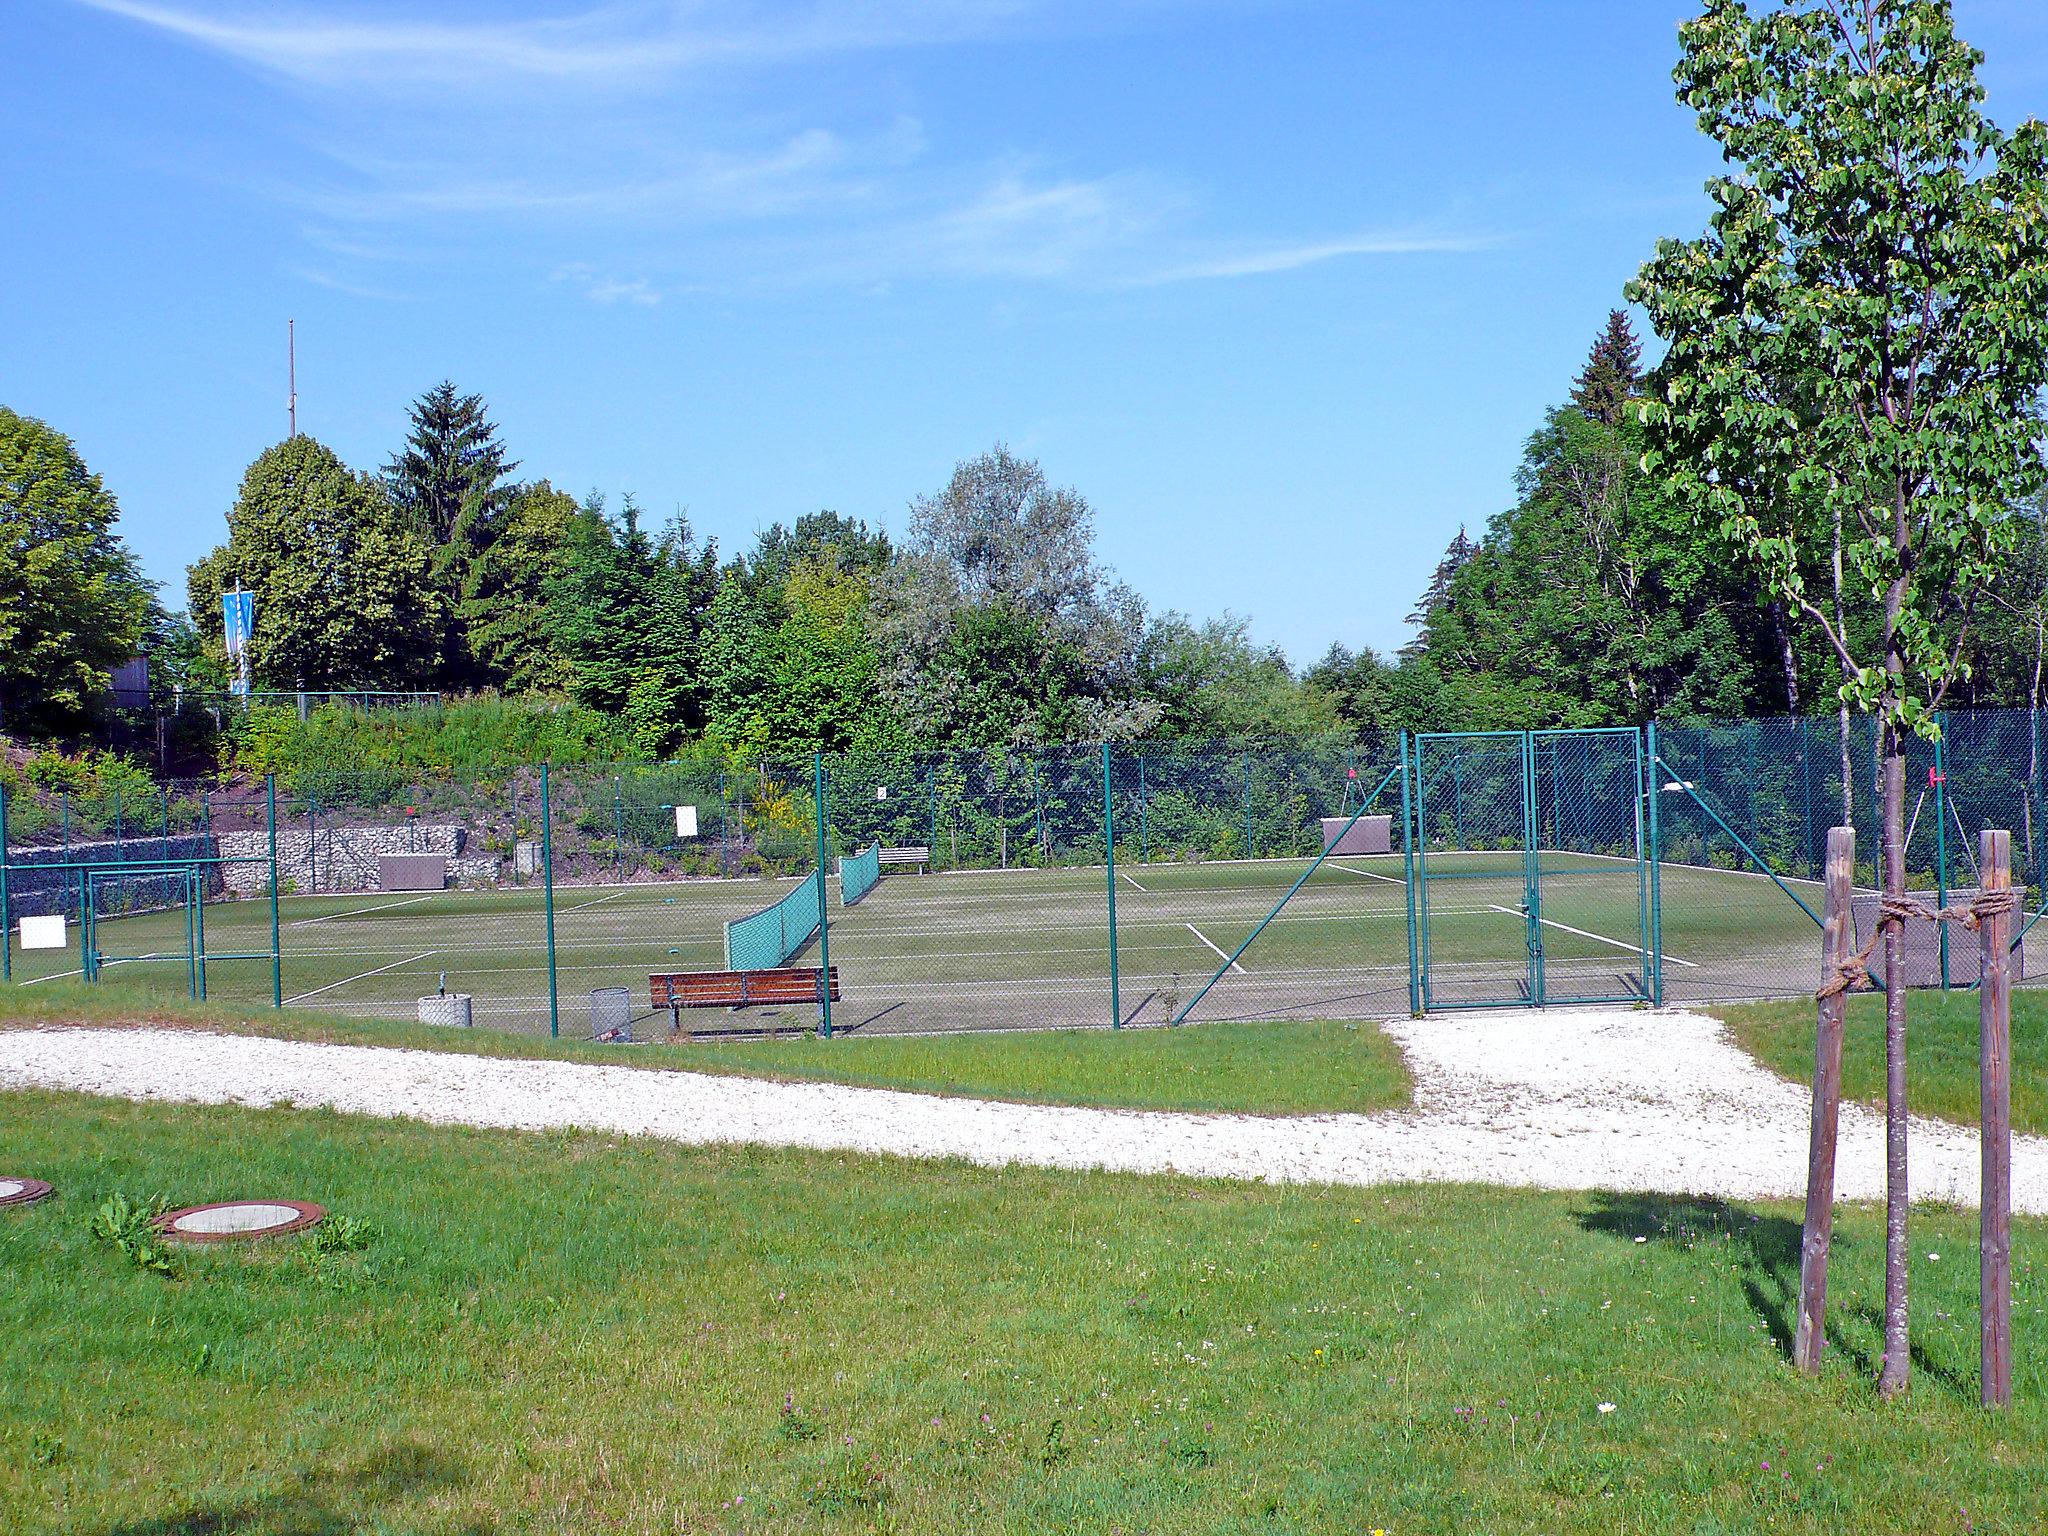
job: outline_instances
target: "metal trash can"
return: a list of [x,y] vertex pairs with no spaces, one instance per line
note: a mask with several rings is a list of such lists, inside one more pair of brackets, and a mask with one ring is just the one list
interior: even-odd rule
[[473,1003],[471,994],[454,993],[430,995],[419,999],[418,1010],[419,1021],[423,1024],[461,1028],[473,1028]]
[[632,992],[628,987],[594,988],[590,994],[591,1037],[594,1041],[630,1042],[632,1038]]

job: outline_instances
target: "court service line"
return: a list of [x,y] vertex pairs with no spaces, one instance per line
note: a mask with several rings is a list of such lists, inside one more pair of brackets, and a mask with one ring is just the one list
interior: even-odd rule
[[408,958],[284,999],[284,1004],[288,1005],[380,974],[394,970],[432,956],[439,951],[430,950]]
[[1225,959],[1230,969],[1240,974],[1248,974],[1245,969],[1211,941],[1190,921],[1183,925],[1206,946],[1221,958]]
[[1134,888],[1141,892],[1149,894],[1149,890],[1126,872],[1119,871],[1120,877],[1126,881]]
[[341,918],[378,912],[411,905],[428,900],[433,893],[404,900],[361,907],[308,919],[295,920],[286,925],[292,927],[309,926]]
[[629,890],[619,890],[610,895],[579,903],[562,909],[564,914],[613,901],[631,893]]
[[[1638,947],[1605,936],[1548,919],[1538,918],[1540,924],[1579,936],[1641,956],[1645,952]],[[1688,968],[1701,968],[1698,964],[1666,953],[1662,957],[1666,962]],[[1522,910],[1489,903],[1491,910],[1510,915],[1527,916]]]
[[1407,881],[1372,871],[1354,868],[1344,864],[1332,862],[1328,867],[1369,879],[1377,880],[1402,886],[1406,885]]

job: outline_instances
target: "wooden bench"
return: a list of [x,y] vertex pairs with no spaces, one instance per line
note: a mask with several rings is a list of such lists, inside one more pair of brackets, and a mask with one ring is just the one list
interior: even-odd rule
[[819,1003],[826,986],[832,1001],[841,1000],[839,973],[836,965],[826,973],[815,967],[787,967],[751,970],[687,972],[650,975],[651,1006],[657,1011],[665,1009],[672,1014],[672,1034],[682,1033],[682,1009],[715,1007],[734,1009],[762,1006]]
[[894,865],[928,867],[931,861],[931,849],[927,846],[881,847],[878,857],[880,866],[885,867]]

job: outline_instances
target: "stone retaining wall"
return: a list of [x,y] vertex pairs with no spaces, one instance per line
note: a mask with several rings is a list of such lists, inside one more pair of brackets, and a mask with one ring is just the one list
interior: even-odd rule
[[[412,826],[321,827],[316,831],[280,828],[278,835],[278,875],[286,892],[373,892],[379,889],[378,860],[381,855],[427,853],[446,855],[452,880],[458,887],[496,884],[503,874],[502,861],[493,855],[463,855],[468,832],[456,824],[420,824]],[[263,895],[267,884],[267,867],[262,864],[229,864],[223,867],[228,890],[237,895]],[[221,833],[219,843],[223,857],[268,856],[267,831]]]

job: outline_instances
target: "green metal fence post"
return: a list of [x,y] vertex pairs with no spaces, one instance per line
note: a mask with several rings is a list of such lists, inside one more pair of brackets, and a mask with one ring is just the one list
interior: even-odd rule
[[11,980],[11,950],[12,944],[9,872],[11,857],[8,827],[8,804],[6,786],[0,782],[0,981]]
[[[1934,742],[1934,781],[1937,834],[1937,906],[1945,909],[1948,904],[1948,871],[1946,851],[1946,828],[1948,817],[1944,744],[1946,732],[1945,722],[1938,712],[1935,717],[1937,732]],[[1948,923],[1937,923],[1939,949],[1941,988],[1946,993],[1950,988],[1950,947]]]
[[165,863],[171,862],[171,829],[168,784],[161,784],[160,789],[160,802],[162,833],[162,858]]
[[[932,861],[936,861],[938,844],[937,833],[936,770],[936,762],[927,763],[928,833],[927,850]],[[933,867],[928,863],[927,868]]]
[[559,1038],[559,987],[552,864],[552,827],[550,765],[544,761],[541,765],[542,855],[550,1017],[550,1038]]
[[624,875],[623,863],[624,857],[622,785],[620,777],[615,775],[614,781],[615,839],[615,877],[619,883],[623,883]]
[[1146,774],[1146,759],[1141,752],[1138,758],[1139,780],[1138,806],[1140,815],[1140,826],[1141,846],[1140,851],[1141,865],[1149,862],[1149,798]]
[[278,851],[275,774],[266,775],[266,794],[268,837],[268,854],[273,982],[273,1007],[281,1009],[283,1004],[281,961],[280,876],[278,864]]
[[308,813],[308,856],[309,890],[316,895],[318,891],[317,848],[317,793],[309,790],[307,797]]
[[1646,780],[1648,799],[1647,814],[1648,818],[1651,948],[1652,957],[1651,980],[1653,1005],[1661,1007],[1663,1001],[1664,979],[1661,920],[1661,840],[1660,807],[1662,789],[1656,724],[1653,720],[1648,726]]
[[1245,831],[1245,855],[1247,859],[1255,857],[1253,845],[1252,791],[1249,752],[1243,752],[1241,756],[1242,767]]
[[1102,748],[1103,776],[1103,814],[1106,856],[1110,979],[1112,1003],[1112,1028],[1122,1027],[1120,999],[1120,978],[1117,943],[1116,892],[1112,764],[1112,748],[1106,741]]
[[[1412,781],[1409,732],[1404,729],[1400,733],[1401,813],[1409,970],[1409,989],[1411,1016],[1421,1017],[1422,1011],[1421,980],[1418,960],[1416,895],[1415,888],[1415,826],[1414,787]],[[1349,780],[1347,776],[1346,802],[1348,806]]]
[[829,915],[826,898],[827,828],[829,809],[825,768],[821,751],[814,753],[815,805],[818,834],[818,861],[816,879],[819,912],[821,1037],[832,1038],[831,995],[831,968],[829,950]]
[[1639,945],[1642,968],[1642,994],[1645,1002],[1653,1001],[1655,986],[1652,978],[1653,956],[1646,847],[1648,810],[1646,804],[1648,777],[1645,770],[1644,735],[1639,729],[1632,738],[1635,751],[1634,782],[1636,791],[1634,810],[1634,836],[1638,869]]

